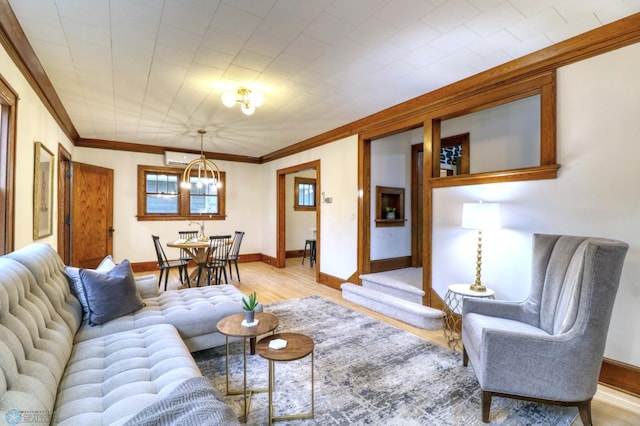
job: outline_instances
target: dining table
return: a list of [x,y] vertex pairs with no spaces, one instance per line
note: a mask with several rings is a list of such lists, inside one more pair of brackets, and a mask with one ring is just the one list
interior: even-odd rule
[[201,273],[202,267],[206,264],[209,245],[209,238],[202,239],[202,237],[198,238],[180,239],[166,243],[167,247],[182,249],[195,261],[198,267],[189,274],[189,282],[195,282],[196,286],[200,286],[200,283],[204,274]]
[[[189,279],[190,283],[195,283],[199,287],[201,282],[206,279],[206,274],[202,273],[202,269],[207,262],[208,250],[210,243],[210,239],[207,237],[197,237],[199,238],[180,239],[166,243],[167,247],[183,249],[197,264],[197,268],[192,271],[189,275]],[[232,244],[232,240],[230,239],[225,243],[228,245]]]

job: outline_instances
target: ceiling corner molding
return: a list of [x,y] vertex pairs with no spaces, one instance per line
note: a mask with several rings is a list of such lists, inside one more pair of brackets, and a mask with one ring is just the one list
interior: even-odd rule
[[10,57],[61,128],[70,140],[75,143],[79,135],[48,77],[26,37],[16,18],[8,0],[0,0],[0,42]]
[[[164,155],[165,151],[181,152],[191,154],[200,154],[199,150],[182,149],[178,148],[132,143],[128,142],[114,141],[100,139],[78,138],[75,144],[76,147],[122,151],[152,154],[160,155]],[[257,164],[261,164],[260,158],[240,155],[212,152],[205,152],[205,158],[223,161]]]

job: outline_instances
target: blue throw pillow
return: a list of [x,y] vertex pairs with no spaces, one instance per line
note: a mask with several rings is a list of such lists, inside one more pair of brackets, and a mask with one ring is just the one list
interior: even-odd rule
[[[71,288],[72,293],[74,294],[81,304],[83,308],[83,318],[88,317],[89,311],[82,283],[79,274],[80,268],[66,266],[65,268],[66,276]],[[98,272],[106,273],[112,270],[116,265],[111,255],[107,255],[101,262],[95,270]]]
[[134,275],[129,260],[123,260],[120,264],[116,265],[110,272],[103,273],[87,269],[80,269],[79,274],[87,303],[89,312],[88,319],[90,325],[100,325],[120,316],[140,310],[144,305],[137,291]]

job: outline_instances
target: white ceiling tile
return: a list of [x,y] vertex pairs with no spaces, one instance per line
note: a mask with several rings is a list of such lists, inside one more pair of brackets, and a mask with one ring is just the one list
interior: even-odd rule
[[[352,27],[360,24],[364,21],[382,7],[388,4],[389,0],[352,0],[348,1],[336,1],[326,8],[326,12],[344,21],[349,23]],[[401,8],[402,4],[397,4],[397,7]]]
[[478,41],[480,37],[474,32],[465,26],[461,26],[437,38],[429,43],[432,46],[440,50],[448,52],[449,54]]
[[283,53],[273,60],[269,66],[269,69],[281,70],[285,71],[289,73],[296,73],[301,71],[309,65],[310,61],[306,59],[286,53]]
[[260,18],[252,14],[222,2],[216,11],[210,25],[209,32],[220,32],[228,34],[232,34],[243,39],[249,37],[256,29],[260,23]]
[[402,61],[407,63],[413,66],[418,68],[422,68],[437,61],[446,56],[446,52],[438,49],[431,45],[425,45],[414,51],[409,53]]
[[555,28],[564,27],[566,23],[554,8],[550,8],[543,11],[536,15],[528,17],[528,18],[513,25],[507,27],[507,30],[519,40],[524,40],[535,37],[542,33],[554,31]]
[[232,4],[236,8],[243,10],[251,14],[261,18],[266,16],[270,10],[275,6],[276,0],[262,0],[258,1],[252,0],[223,0],[222,3]]
[[235,65],[231,65],[225,72],[221,80],[232,82],[242,85],[252,82],[260,75],[255,71],[240,67]]
[[213,68],[217,68],[222,70],[226,70],[232,63],[235,55],[231,55],[218,51],[212,49],[206,48],[201,47],[198,51],[194,59],[194,63],[205,65]]
[[391,37],[390,40],[393,43],[410,51],[418,48],[435,39],[441,35],[441,33],[435,30],[422,21],[416,21]]
[[289,0],[278,0],[278,1],[272,10],[284,10],[298,17],[309,21],[313,20],[329,6],[335,0],[315,0],[311,1]]
[[290,43],[290,40],[282,38],[269,34],[259,34],[259,32],[249,38],[243,47],[249,50],[260,53],[260,54],[274,58],[283,52]]
[[372,49],[364,53],[365,56],[376,63],[382,65],[388,65],[394,62],[401,60],[404,56],[408,54],[408,50],[395,44],[387,42],[384,42]]
[[462,25],[480,15],[480,11],[464,0],[452,0],[444,2],[432,11],[426,14],[421,20],[428,25],[441,33],[445,33],[454,29]]
[[247,68],[254,71],[261,72],[265,70],[273,60],[273,57],[269,56],[262,55],[247,49],[242,49],[235,58],[233,62],[234,64],[244,68]]
[[549,45],[551,41],[545,34],[541,34],[535,37],[526,39],[526,40],[503,47],[506,53],[513,58],[518,58],[524,56],[533,52],[541,49]]
[[520,41],[510,32],[506,30],[501,30],[488,37],[480,39],[473,43],[469,44],[468,48],[477,54],[481,57],[486,56],[492,56],[497,52],[502,51],[509,46]]
[[389,1],[386,5],[375,12],[374,16],[384,22],[401,29],[413,24],[419,19],[434,9],[433,5],[427,1],[423,0],[404,0],[400,3],[393,1]]
[[[526,17],[530,17],[538,14],[544,11],[552,8],[554,4],[558,3],[559,0],[538,0],[534,1],[528,0],[510,0],[510,3],[521,13]],[[582,0],[574,0],[576,3]]]
[[326,43],[332,45],[338,42],[343,37],[352,31],[353,27],[348,22],[327,13],[322,13],[317,19],[313,21],[305,31],[305,34],[315,39]]
[[165,0],[162,18],[162,24],[178,28],[184,31],[192,33],[201,36],[205,34],[209,26],[215,10],[204,11],[200,8],[192,7],[191,2],[187,2],[174,0]]
[[516,9],[508,3],[502,3],[494,8],[482,13],[482,14],[466,23],[466,26],[481,36],[488,36],[506,27],[513,25],[518,22],[523,20],[524,16]]
[[348,34],[348,38],[357,42],[365,46],[374,47],[384,42],[393,36],[396,31],[394,27],[374,17],[367,19]]
[[[161,21],[164,2],[160,2],[155,0],[148,0],[144,1],[138,0],[134,1],[128,0],[110,0],[110,15],[112,28],[129,28],[132,30],[138,30],[145,31],[152,30],[155,32]],[[135,39],[130,40],[135,42]]]
[[331,46],[328,44],[310,37],[304,34],[302,34],[295,38],[285,50],[286,53],[309,60],[314,60],[327,51]]

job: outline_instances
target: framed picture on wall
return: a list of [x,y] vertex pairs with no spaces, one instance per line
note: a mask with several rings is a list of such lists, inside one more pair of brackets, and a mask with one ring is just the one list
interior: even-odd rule
[[54,154],[46,148],[42,142],[35,142],[34,171],[33,226],[33,238],[36,239],[44,238],[53,234],[53,189],[54,167]]

